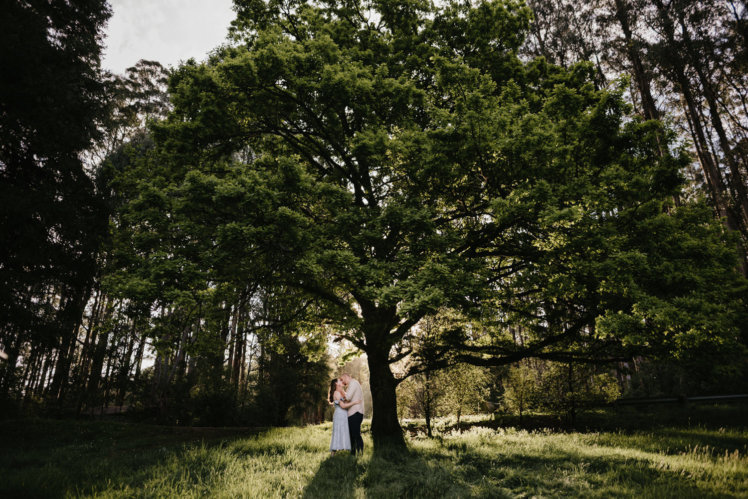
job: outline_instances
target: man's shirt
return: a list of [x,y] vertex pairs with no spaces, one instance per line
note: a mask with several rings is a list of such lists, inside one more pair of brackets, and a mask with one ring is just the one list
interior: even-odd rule
[[351,379],[346,391],[346,399],[350,401],[359,400],[360,402],[351,406],[347,409],[348,413],[348,416],[352,416],[353,414],[358,413],[364,414],[364,409],[363,394],[361,386],[359,382],[355,379]]

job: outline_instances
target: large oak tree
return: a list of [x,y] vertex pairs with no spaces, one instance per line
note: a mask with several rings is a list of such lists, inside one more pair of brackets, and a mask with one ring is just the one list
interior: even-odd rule
[[[239,0],[232,30],[236,45],[218,49],[205,64],[188,63],[175,72],[170,83],[174,111],[153,130],[158,149],[136,205],[146,215],[138,222],[141,240],[180,242],[168,255],[183,257],[185,273],[199,267],[220,282],[229,270],[252,273],[315,298],[334,331],[366,353],[371,375],[374,442],[403,442],[396,411],[396,377],[390,366],[412,354],[410,339],[421,319],[446,307],[469,313],[483,326],[448,329],[434,348],[442,365],[451,358],[486,364],[508,363],[526,356],[585,361],[623,358],[635,349],[659,345],[667,350],[713,337],[712,312],[727,336],[738,334],[734,321],[735,257],[723,242],[724,235],[699,206],[674,210],[668,203],[679,188],[682,156],[660,153],[661,125],[630,118],[620,90],[595,90],[591,64],[562,69],[540,59],[524,63],[515,55],[531,20],[529,10],[514,1],[451,2],[438,7],[421,0],[318,2]],[[526,339],[518,343],[511,327],[521,328]],[[714,307],[695,297],[705,289]]]

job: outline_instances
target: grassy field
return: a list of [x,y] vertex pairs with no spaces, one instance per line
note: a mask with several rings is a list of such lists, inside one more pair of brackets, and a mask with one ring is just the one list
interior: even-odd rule
[[531,430],[506,425],[514,422],[468,417],[461,432],[456,430],[452,419],[437,420],[435,438],[429,439],[422,435],[422,421],[406,422],[409,450],[405,455],[379,450],[373,453],[369,435],[365,433],[366,453],[357,460],[348,455],[329,456],[330,423],[310,427],[257,430],[169,428],[128,423],[42,420],[0,422],[0,497],[333,497],[338,498],[373,497],[748,497],[748,405],[602,412],[587,415],[578,426],[582,431],[537,428],[540,418],[525,420]]

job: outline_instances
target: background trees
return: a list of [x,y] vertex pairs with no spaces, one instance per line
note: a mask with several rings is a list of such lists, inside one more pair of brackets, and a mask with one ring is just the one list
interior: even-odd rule
[[743,282],[729,270],[735,265],[734,252],[723,247],[725,235],[698,204],[675,207],[686,157],[666,146],[672,138],[660,124],[629,117],[622,89],[597,89],[595,67],[584,62],[565,69],[540,60],[522,63],[516,54],[529,21],[529,11],[512,3],[451,4],[443,8],[387,2],[368,4],[242,4],[233,34],[242,44],[219,51],[205,65],[186,64],[171,78],[174,112],[154,129],[161,177],[156,177],[145,214],[152,237],[178,237],[170,255],[179,255],[185,268],[212,273],[201,261],[233,261],[319,305],[320,318],[334,323],[334,333],[366,352],[371,374],[374,415],[372,430],[375,442],[401,441],[395,410],[396,378],[389,365],[414,354],[414,326],[443,306],[465,314],[462,323],[445,329],[433,348],[439,361],[412,365],[409,375],[448,365],[452,359],[483,365],[504,365],[529,356],[572,362],[622,361],[641,349],[670,356],[687,344],[738,341]]
[[609,367],[601,369],[597,366],[590,364],[561,363],[526,359],[510,369],[505,381],[505,390],[502,398],[503,408],[519,415],[520,419],[528,412],[546,411],[550,413],[564,416],[570,425],[574,427],[577,414],[584,409],[612,402],[620,396],[622,389]]
[[[56,3],[4,1],[0,30],[3,49],[0,58],[3,69],[0,79],[0,264],[0,340],[5,345],[9,358],[0,369],[0,399],[4,400],[29,380],[17,378],[27,374],[15,368],[18,358],[30,347],[30,360],[54,364],[50,390],[56,398],[64,397],[77,334],[85,306],[91,295],[96,252],[107,222],[93,184],[78,156],[91,146],[98,135],[98,126],[107,116],[107,99],[99,65],[102,27],[110,15],[106,1]],[[54,362],[48,359],[54,351]]]
[[565,66],[584,60],[594,61],[601,84],[623,74],[629,75],[631,83],[630,97],[638,113],[646,119],[668,119],[687,144],[695,161],[695,170],[686,170],[698,192],[707,196],[718,217],[722,217],[729,230],[739,233],[743,272],[746,276],[745,252],[746,242],[746,186],[748,182],[745,155],[741,156],[742,144],[745,140],[745,29],[747,12],[744,4],[737,2],[633,0],[609,0],[578,3],[560,0],[552,2],[527,2],[533,9],[536,21],[523,51],[528,55],[541,55],[550,61]]

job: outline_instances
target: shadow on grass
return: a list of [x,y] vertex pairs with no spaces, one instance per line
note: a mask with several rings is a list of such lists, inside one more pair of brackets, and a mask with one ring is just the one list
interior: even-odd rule
[[349,453],[344,452],[329,456],[323,461],[311,481],[306,485],[302,497],[306,499],[313,498],[333,497],[343,499],[355,497],[355,488],[359,477],[364,471],[364,467],[360,461]]
[[429,464],[421,454],[411,449],[399,449],[380,446],[373,452],[364,456],[354,457],[347,453],[330,456],[321,463],[318,470],[305,487],[302,498],[309,499],[334,497],[351,498],[359,496],[362,488],[365,497],[377,498],[406,497],[446,497],[452,495],[447,492],[452,487],[449,477],[442,476],[442,470]]
[[[710,458],[681,459],[660,455],[666,448],[687,450],[696,445],[719,449],[742,449],[745,432],[702,428],[663,428],[652,433],[622,434],[592,434],[580,437],[560,438],[546,433],[532,434],[480,431],[434,439],[416,438],[405,451],[367,445],[365,455],[356,458],[346,453],[330,456],[324,450],[329,436],[322,427],[260,431],[170,429],[162,427],[42,421],[17,423],[0,429],[0,497],[55,497],[85,495],[157,496],[162,497],[204,496],[343,497],[528,497],[532,496],[613,497],[699,497],[732,496],[748,493],[744,460],[735,464],[735,470],[717,473]],[[646,451],[646,456],[628,449]]]
[[689,479],[681,471],[664,468],[657,463],[644,459],[634,459],[620,455],[597,456],[583,452],[569,452],[549,448],[542,453],[533,455],[525,452],[491,457],[470,449],[458,452],[450,464],[443,461],[441,473],[454,483],[459,485],[465,495],[508,497],[527,496],[556,497],[562,496],[579,497],[595,496],[614,497],[632,497],[642,495],[660,497],[680,495],[684,497],[709,497],[719,493],[713,490],[712,484]]
[[412,447],[405,451],[384,450],[373,453],[369,459],[356,459],[348,455],[330,457],[324,460],[302,494],[305,499],[332,497],[350,498],[363,495],[368,498],[413,497],[561,497],[632,497],[642,495],[656,497],[713,497],[725,494],[708,481],[685,475],[681,469],[671,469],[656,461],[634,458],[619,454],[596,455],[594,449],[564,449],[553,447],[531,450],[510,446],[477,445],[474,449],[469,443],[434,440],[429,448],[416,449]]
[[5,475],[0,484],[0,497],[66,497],[71,495],[92,494],[104,490],[125,490],[129,487],[137,487],[151,479],[153,470],[175,459],[183,459],[183,464],[177,471],[184,474],[187,482],[205,483],[209,473],[214,473],[224,465],[219,462],[207,463],[201,458],[210,457],[210,452],[201,453],[197,460],[189,458],[191,451],[199,448],[210,450],[232,441],[262,434],[262,429],[245,430],[173,427],[107,422],[90,422],[55,420],[19,420],[5,422],[0,427],[0,475]]

